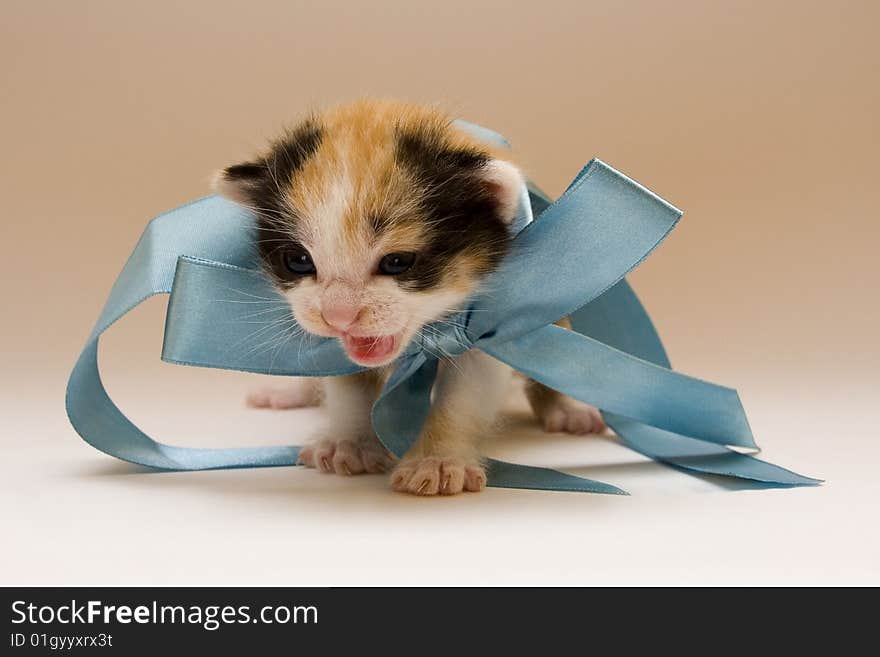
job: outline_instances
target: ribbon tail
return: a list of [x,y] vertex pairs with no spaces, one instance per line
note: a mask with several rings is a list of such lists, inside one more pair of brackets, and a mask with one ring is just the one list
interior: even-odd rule
[[[734,451],[722,445],[715,445],[641,423],[626,417],[603,410],[603,417],[625,445],[642,454],[686,471],[732,477],[755,482],[758,487],[777,486],[782,487],[820,484],[822,480],[801,475],[751,456]],[[627,353],[666,368],[671,365],[659,335],[639,299],[626,280],[622,280],[605,293],[570,316],[574,330]]]
[[756,482],[758,488],[808,486],[821,484],[822,480],[805,476],[748,455],[734,451],[722,446],[711,444],[655,428],[609,413],[603,413],[603,417],[625,445],[644,455],[686,471],[730,477]]
[[436,359],[427,359],[422,353],[418,352],[404,358],[397,367],[373,406],[371,416],[372,425],[381,442],[394,455],[401,458],[417,440],[422,427],[431,407],[431,393],[437,373],[438,363]]
[[735,390],[694,379],[638,358],[586,336],[551,325],[503,343],[476,344],[480,349],[541,383],[570,396],[600,408],[659,428],[719,444],[727,444],[750,448],[755,447],[745,414]]
[[492,459],[488,459],[487,485],[491,487],[522,489],[555,490],[561,491],[627,495],[627,492],[613,485],[545,468],[510,463]]

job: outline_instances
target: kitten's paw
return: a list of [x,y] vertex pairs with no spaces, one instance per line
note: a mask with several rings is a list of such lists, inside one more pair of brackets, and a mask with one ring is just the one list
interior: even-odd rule
[[365,473],[380,473],[389,470],[393,463],[392,458],[376,438],[351,440],[338,440],[324,439],[316,441],[302,448],[298,458],[298,463],[325,473],[332,473],[348,476]]
[[607,428],[599,410],[592,406],[569,397],[559,396],[541,410],[538,417],[546,432],[565,432],[575,434],[596,434],[601,433]]
[[266,408],[278,410],[316,406],[320,403],[320,391],[317,381],[306,380],[294,382],[289,386],[281,388],[261,388],[248,394],[246,401],[247,405],[254,408]]
[[441,495],[453,495],[463,491],[480,492],[486,485],[486,469],[478,462],[452,457],[417,457],[403,460],[395,469],[391,477],[392,488],[397,491],[426,496]]

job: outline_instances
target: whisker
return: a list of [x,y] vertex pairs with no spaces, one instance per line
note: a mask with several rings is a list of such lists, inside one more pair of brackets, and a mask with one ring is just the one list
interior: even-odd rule
[[248,319],[251,318],[256,317],[270,313],[279,313],[279,312],[287,314],[289,311],[289,307],[274,307],[272,308],[264,309],[245,315],[240,316],[244,319]]
[[281,299],[275,298],[265,297],[246,292],[246,291],[233,288],[226,288],[232,291],[252,298],[271,301],[278,301]]
[[[277,342],[285,337],[283,332],[279,332],[248,350],[243,353],[241,359],[258,355],[276,346]],[[278,329],[278,326],[272,328]]]
[[273,300],[257,301],[240,300],[222,299],[212,299],[211,302],[224,303],[254,304],[266,304],[289,305],[287,301],[282,299]]

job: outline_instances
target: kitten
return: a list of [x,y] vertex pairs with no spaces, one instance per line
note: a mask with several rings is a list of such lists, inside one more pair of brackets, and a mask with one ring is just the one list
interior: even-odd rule
[[[430,413],[417,442],[396,465],[376,437],[370,426],[370,409],[397,358],[424,326],[462,308],[484,277],[498,266],[513,238],[509,226],[515,216],[524,180],[517,166],[458,127],[437,109],[391,101],[363,100],[311,116],[281,136],[257,159],[228,167],[217,174],[214,186],[218,193],[251,209],[257,215],[260,256],[266,272],[289,302],[297,322],[309,333],[339,339],[351,361],[371,369],[355,375],[303,381],[298,389],[260,392],[250,397],[252,405],[285,408],[318,404],[322,395],[331,423],[325,435],[303,448],[299,460],[308,467],[344,475],[392,470],[393,489],[426,496],[482,490],[487,477],[477,440],[490,431],[506,391],[511,369],[475,349],[441,363]],[[598,410],[530,381],[525,388],[534,410],[547,430],[587,433],[605,429]]]

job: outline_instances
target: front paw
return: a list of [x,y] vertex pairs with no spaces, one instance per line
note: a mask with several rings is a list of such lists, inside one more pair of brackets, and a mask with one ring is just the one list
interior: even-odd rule
[[441,495],[453,495],[463,491],[480,492],[486,485],[486,470],[478,461],[452,457],[439,457],[431,456],[407,458],[400,462],[392,474],[391,479],[392,488],[397,491],[426,496]]
[[297,462],[307,467],[315,468],[324,473],[332,473],[348,476],[365,473],[379,473],[387,471],[393,464],[392,458],[375,437],[366,439],[344,440],[321,439],[302,448]]
[[545,431],[552,432],[565,432],[575,434],[596,434],[601,433],[605,430],[606,426],[599,410],[592,406],[578,400],[563,396],[559,396],[544,407],[538,415]]

